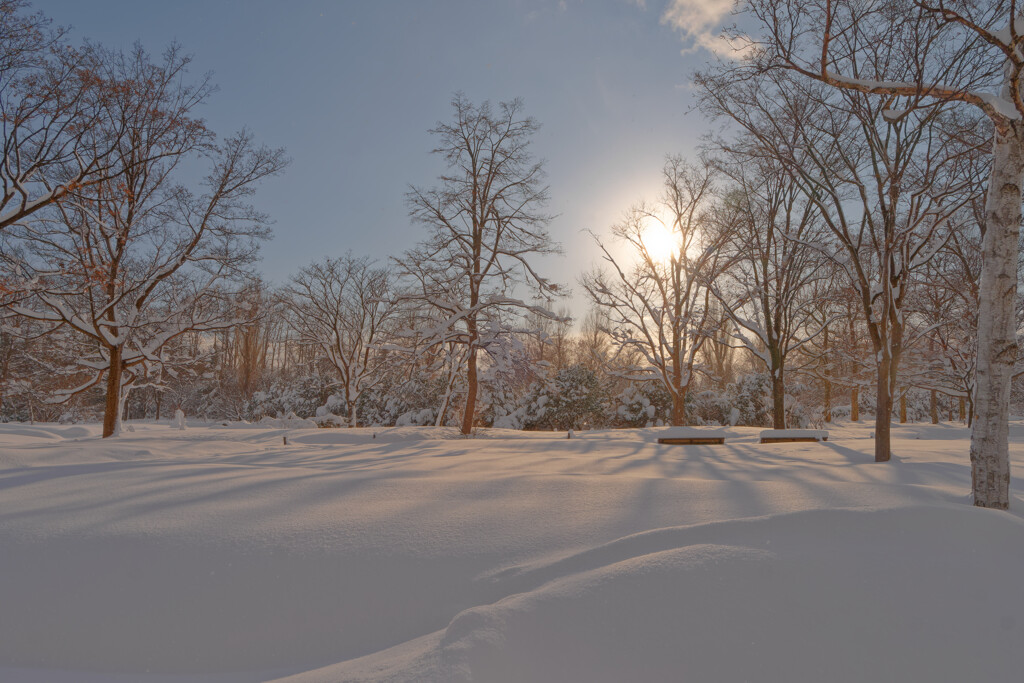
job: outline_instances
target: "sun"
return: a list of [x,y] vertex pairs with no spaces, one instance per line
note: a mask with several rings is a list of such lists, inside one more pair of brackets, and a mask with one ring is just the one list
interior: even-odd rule
[[677,249],[676,239],[672,233],[661,221],[654,219],[649,219],[644,226],[643,233],[641,237],[644,246],[652,260],[663,263],[669,261]]

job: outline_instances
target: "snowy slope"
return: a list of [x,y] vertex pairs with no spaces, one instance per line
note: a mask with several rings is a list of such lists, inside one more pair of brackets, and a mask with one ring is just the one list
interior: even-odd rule
[[[811,681],[1024,679],[1024,530],[1022,488],[1015,485],[1012,515],[970,507],[966,430],[940,424],[895,427],[893,463],[874,464],[867,426],[831,427],[829,443],[757,444],[757,429],[730,428],[725,446],[660,446],[657,429],[548,435],[494,430],[466,440],[445,429],[331,430],[206,426],[180,431],[142,423],[119,439],[100,441],[95,427],[0,425],[0,681],[40,681],[289,681]],[[1022,446],[1010,447],[1019,473]],[[1024,439],[1024,426],[1014,425],[1014,439]]]

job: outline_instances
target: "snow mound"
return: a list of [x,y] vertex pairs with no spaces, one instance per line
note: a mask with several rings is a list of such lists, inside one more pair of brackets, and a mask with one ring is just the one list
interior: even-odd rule
[[414,427],[353,428],[321,429],[314,432],[295,436],[292,440],[296,444],[319,445],[336,445],[367,444],[371,442],[386,443],[433,440],[447,440],[464,437],[453,427]]
[[275,418],[267,416],[262,418],[259,422],[260,426],[269,427],[295,429],[314,429],[319,427],[317,423],[313,420],[298,417],[293,414],[288,416]]
[[9,424],[3,426],[0,436],[7,438],[25,437],[31,439],[41,439],[50,440],[73,439],[91,436],[90,430],[82,426],[75,426],[65,427],[48,424],[36,426],[31,426],[16,424]]
[[[817,511],[643,534],[559,561],[551,567],[568,573],[527,592],[462,612],[451,622],[442,639],[442,680],[503,682],[665,680],[793,682],[895,680],[1018,680],[1024,669],[1024,587],[1018,577],[1024,562],[1024,523],[1016,517],[964,507],[960,508],[919,507],[873,511]],[[671,539],[684,543],[710,535],[717,541],[660,549]],[[621,559],[625,547],[637,555]]]
[[728,430],[719,428],[699,427],[671,427],[656,431],[657,438],[687,439],[694,438],[726,438],[733,435]]
[[8,426],[3,431],[4,436],[13,437],[23,437],[31,439],[44,439],[55,440],[61,438],[51,429],[46,429],[30,427]]

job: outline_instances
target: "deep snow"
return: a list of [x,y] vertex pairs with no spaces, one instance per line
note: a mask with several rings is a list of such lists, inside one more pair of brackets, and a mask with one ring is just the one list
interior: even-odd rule
[[[658,446],[656,429],[547,434],[488,430],[469,440],[436,428],[327,430],[215,425],[176,430],[166,424],[141,424],[117,440],[99,440],[97,427],[0,425],[0,681],[13,682],[434,681],[896,681],[1024,680],[1024,501],[1017,483],[1010,515],[971,507],[967,429],[945,425],[894,425],[892,463],[875,464],[867,425],[832,425],[828,443],[758,444],[758,428],[730,428],[725,446]],[[1013,423],[1011,453],[1016,473],[1023,473],[1024,423]]]

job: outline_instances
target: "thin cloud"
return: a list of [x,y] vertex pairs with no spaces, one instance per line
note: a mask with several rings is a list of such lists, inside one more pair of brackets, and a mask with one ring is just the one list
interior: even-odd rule
[[721,35],[722,25],[726,17],[730,15],[734,7],[734,0],[670,0],[661,18],[661,23],[670,26],[680,34],[686,46],[682,52],[687,53],[702,48],[723,56],[735,57],[737,53],[736,47]]

